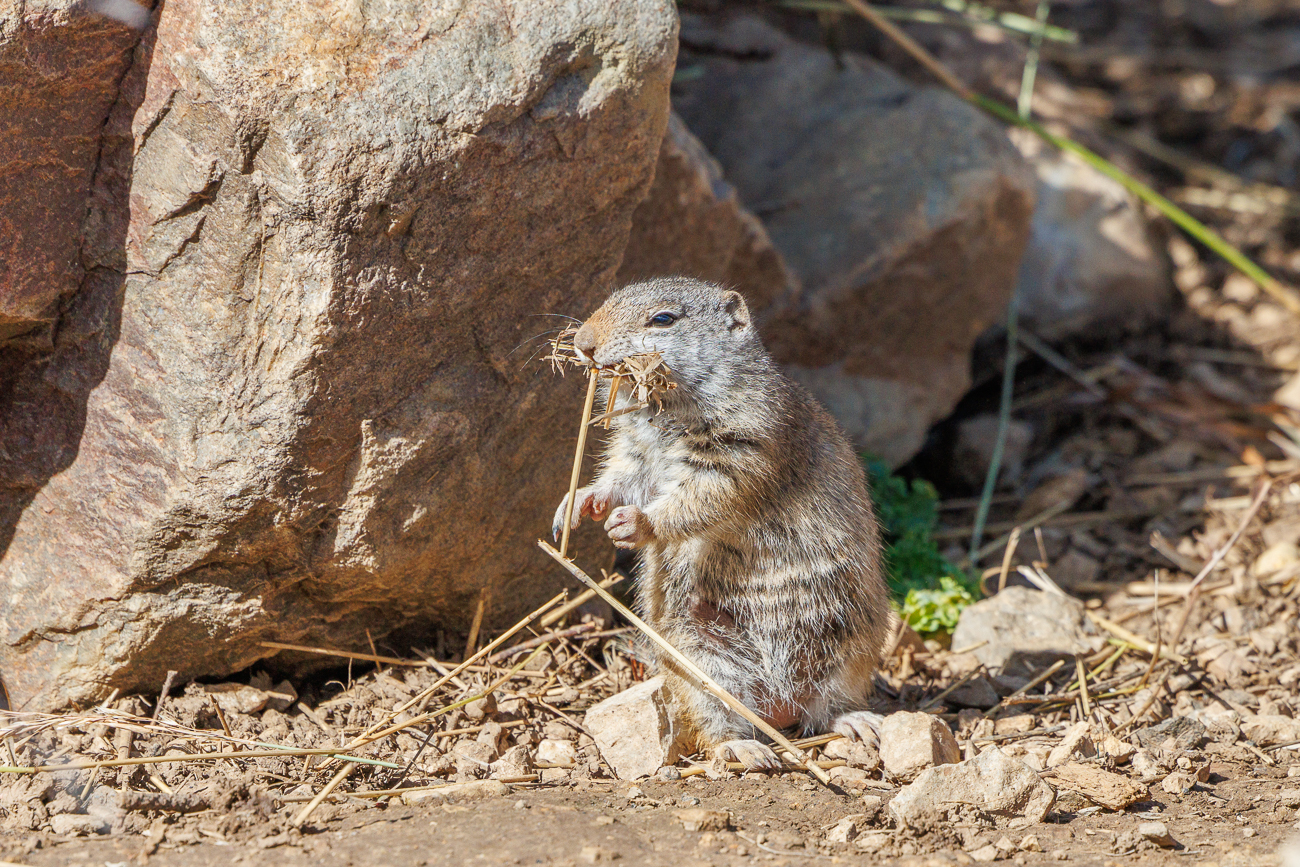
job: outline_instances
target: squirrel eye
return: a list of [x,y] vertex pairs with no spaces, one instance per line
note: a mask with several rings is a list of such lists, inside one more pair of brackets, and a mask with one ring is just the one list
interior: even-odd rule
[[649,325],[664,327],[672,325],[679,318],[676,314],[666,311],[655,314],[649,321]]

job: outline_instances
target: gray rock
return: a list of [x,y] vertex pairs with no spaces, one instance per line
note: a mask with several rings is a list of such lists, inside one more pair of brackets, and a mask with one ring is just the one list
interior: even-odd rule
[[953,646],[966,647],[988,642],[972,651],[982,664],[998,675],[998,682],[1009,685],[1026,681],[1059,659],[1069,659],[1092,650],[1097,629],[1087,620],[1084,605],[1074,598],[1021,587],[1009,587],[994,597],[977,602],[963,610],[953,637]]
[[703,74],[674,88],[674,107],[722,166],[743,201],[763,219],[774,243],[805,289],[795,304],[773,314],[763,330],[776,357],[839,418],[858,445],[897,465],[917,451],[930,424],[948,414],[969,385],[969,351],[979,331],[1000,320],[1018,269],[1033,206],[1034,177],[999,125],[942,89],[913,86],[865,57],[830,53],[789,39],[754,18],[742,17],[717,30],[689,17],[682,22],[687,45],[719,49],[683,60]]
[[888,809],[899,824],[919,830],[930,829],[953,813],[973,807],[983,813],[998,817],[1025,817],[1031,824],[1042,821],[1052,806],[1055,797],[1052,788],[1025,764],[1008,756],[995,746],[975,757],[956,764],[941,765],[924,771],[889,802]]
[[[75,294],[89,275],[82,257],[82,231],[90,205],[101,143],[101,131],[119,93],[118,87],[142,33],[121,23],[95,14],[87,3],[74,0],[0,2],[0,137],[5,155],[0,163],[0,347],[15,351],[48,348],[60,300]],[[0,360],[0,372],[13,362],[7,358]],[[6,446],[16,431],[5,429]]]
[[[525,363],[543,313],[585,314],[599,304],[614,277],[636,208],[651,182],[668,115],[668,88],[677,45],[675,9],[668,0],[538,2],[508,9],[482,0],[438,5],[402,0],[339,7],[326,17],[296,4],[223,3],[220,15],[195,0],[168,0],[107,104],[114,106],[88,153],[100,153],[84,236],[75,243],[88,274],[60,322],[51,354],[23,365],[2,365],[0,485],[0,594],[0,666],[13,705],[36,711],[99,699],[113,690],[155,689],[170,667],[184,678],[235,671],[268,654],[260,640],[361,648],[391,630],[464,625],[482,586],[497,585],[492,620],[510,622],[555,585],[534,542],[568,477],[578,382]],[[119,56],[136,36],[123,32],[110,41]],[[94,74],[117,81],[108,60]],[[22,31],[10,52],[29,50]]]
[[634,212],[631,233],[617,277],[619,284],[663,275],[687,275],[720,283],[741,291],[761,321],[772,309],[787,306],[799,290],[796,281],[772,243],[764,226],[740,201],[735,189],[726,181],[720,166],[678,116],[672,113],[656,165],[654,181],[647,196]]
[[1171,308],[1175,294],[1169,263],[1160,243],[1153,239],[1135,197],[1117,183],[1071,154],[1060,153],[1030,134],[1013,136],[1038,175],[1037,200],[1029,243],[1020,267],[1018,286],[1023,324],[1045,339],[1058,340],[1073,336],[1111,336],[1116,329],[1139,328]]
[[1158,724],[1134,731],[1131,738],[1139,746],[1149,748],[1159,748],[1172,738],[1176,749],[1184,751],[1200,747],[1207,739],[1207,728],[1203,723],[1191,717],[1181,716],[1167,719]]

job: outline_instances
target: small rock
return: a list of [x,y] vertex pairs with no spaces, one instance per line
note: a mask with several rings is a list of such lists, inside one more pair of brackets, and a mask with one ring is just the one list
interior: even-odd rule
[[1143,749],[1137,749],[1131,757],[1131,764],[1134,771],[1142,778],[1148,778],[1156,776],[1162,773],[1167,769],[1156,755],[1149,750]]
[[286,678],[267,691],[267,708],[282,712],[287,710],[298,700],[298,695],[293,685]]
[[1019,734],[1033,730],[1037,724],[1037,718],[1031,714],[1016,714],[996,720],[993,733],[1000,735]]
[[886,847],[890,841],[892,832],[884,830],[862,832],[854,841],[854,845],[858,850],[871,853],[875,853]]
[[1023,837],[1019,843],[1019,847],[1022,851],[1031,852],[1043,852],[1042,847],[1036,835],[1030,834]]
[[1191,792],[1197,782],[1196,777],[1191,773],[1184,771],[1174,771],[1167,775],[1161,782],[1161,789],[1168,794],[1181,795]]
[[860,791],[865,788],[868,780],[868,774],[864,769],[842,766],[829,769],[828,775],[833,783],[847,790],[854,791]]
[[1291,743],[1300,741],[1300,720],[1278,714],[1258,714],[1244,717],[1241,722],[1241,732],[1258,747],[1265,747]]
[[1112,733],[1108,731],[1093,740],[1100,752],[1114,760],[1116,764],[1121,764],[1131,759],[1137,751],[1135,747],[1125,741],[1121,740]]
[[1206,740],[1206,726],[1190,716],[1176,716],[1163,721],[1156,725],[1143,728],[1133,732],[1133,740],[1140,746],[1150,748],[1167,747],[1168,740],[1173,739],[1175,748],[1182,751],[1199,748]]
[[731,816],[729,812],[700,808],[674,810],[674,817],[683,824],[686,830],[695,832],[706,831],[725,831],[731,828]]
[[229,683],[222,683],[202,686],[203,692],[213,698],[225,714],[250,714],[259,712],[266,708],[270,697],[268,693],[245,684]]
[[1072,790],[1081,794],[1095,803],[1112,810],[1118,811],[1147,797],[1148,793],[1145,787],[1135,784],[1127,778],[1091,765],[1072,763],[1056,768],[1056,781],[1059,788]]
[[1264,577],[1280,571],[1300,561],[1300,548],[1295,541],[1285,540],[1276,543],[1267,548],[1256,560],[1252,570],[1257,577]]
[[1021,587],[1009,587],[995,596],[968,606],[962,613],[952,639],[953,645],[959,647],[981,645],[971,652],[994,674],[1022,685],[1042,670],[1058,660],[1071,660],[1078,655],[1092,652],[1097,631],[1087,619],[1083,604],[1076,599]]
[[945,698],[945,702],[952,706],[968,708],[990,709],[999,703],[1000,698],[993,684],[986,678],[982,676],[976,676],[966,683],[954,690]]
[[536,761],[541,764],[545,764],[563,767],[570,767],[577,763],[577,748],[573,741],[565,740],[552,740],[548,739],[542,741],[538,746],[536,752]]
[[1067,851],[1062,849],[1057,849],[1048,854],[1049,860],[1064,861],[1068,860],[1069,856]]
[[827,831],[826,840],[832,843],[849,843],[856,839],[861,833],[870,827],[870,819],[865,814],[852,814],[842,818],[832,827]]
[[622,856],[617,852],[598,846],[592,846],[588,845],[582,847],[578,858],[585,863],[592,864],[613,861],[618,859]]
[[[1278,802],[1281,806],[1297,808],[1300,808],[1300,789],[1282,789],[1277,796]],[[1300,776],[1300,774],[1290,774],[1289,772],[1288,776]]]
[[594,705],[586,714],[583,727],[594,737],[602,756],[619,779],[637,779],[654,774],[663,766],[674,764],[678,758],[663,677],[657,676]]
[[888,809],[899,824],[921,830],[931,827],[954,809],[970,804],[983,812],[1005,817],[1023,816],[1031,822],[1042,822],[1054,801],[1054,791],[1035,772],[1023,763],[1008,756],[995,746],[976,757],[957,764],[945,764],[921,772],[916,781],[905,787],[889,802]]
[[497,708],[496,700],[494,695],[490,694],[489,695],[468,703],[463,709],[467,717],[474,722],[481,722],[488,716],[496,712]]
[[522,776],[532,773],[533,765],[530,753],[527,747],[521,746],[514,746],[509,749],[490,765],[490,777],[495,778],[510,778]]
[[1060,765],[1074,758],[1088,758],[1096,755],[1096,749],[1089,735],[1090,723],[1084,720],[1067,729],[1058,745],[1050,751],[1045,765],[1050,768]]
[[630,786],[626,793],[626,798],[629,800],[634,800],[645,797],[644,791],[638,786]]
[[558,720],[551,720],[542,725],[542,735],[544,739],[557,740],[577,740],[578,733],[570,726],[565,723]]
[[881,796],[875,795],[864,795],[860,800],[863,810],[862,815],[866,817],[868,821],[873,820],[878,816],[884,804],[884,800]]
[[51,828],[56,835],[63,836],[85,836],[107,834],[111,831],[111,821],[101,816],[67,813],[50,816],[49,821]]
[[823,756],[828,759],[843,759],[851,768],[860,768],[868,772],[873,772],[880,767],[881,761],[878,749],[874,743],[865,743],[844,738],[840,738],[827,744],[823,752]]
[[1142,837],[1163,848],[1171,848],[1175,846],[1176,842],[1163,822],[1154,821],[1140,823],[1136,831]]
[[1254,828],[1247,827],[1243,829],[1243,837],[1247,838],[1251,838],[1257,836],[1257,832]]
[[973,859],[978,862],[992,862],[997,860],[1004,855],[994,844],[990,843],[976,849],[968,851],[967,854]]
[[546,784],[559,785],[565,784],[569,782],[571,777],[571,770],[563,768],[545,768],[541,770],[541,782]]
[[656,775],[660,780],[669,781],[681,780],[681,772],[675,765],[665,765],[659,769]]
[[490,771],[491,763],[497,759],[497,751],[492,745],[470,740],[461,740],[456,743],[451,752],[458,775],[472,779],[486,776]]
[[879,751],[884,768],[892,776],[899,779],[910,780],[926,769],[939,765],[956,763],[961,760],[960,747],[947,724],[937,717],[923,713],[897,712],[885,718],[881,726]]
[[1008,837],[1004,835],[995,842],[994,845],[1004,857],[1009,857],[1012,853],[1016,851],[1017,847]]

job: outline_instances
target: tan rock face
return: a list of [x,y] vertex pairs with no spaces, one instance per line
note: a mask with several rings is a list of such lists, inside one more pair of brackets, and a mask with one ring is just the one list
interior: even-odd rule
[[924,770],[938,765],[955,763],[961,760],[961,749],[948,725],[941,719],[926,713],[896,712],[885,718],[880,730],[880,757],[886,771],[893,777],[906,780],[913,779]]
[[632,687],[595,705],[585,715],[584,726],[596,742],[602,757],[620,779],[628,780],[639,779],[655,773],[661,766],[674,764],[678,757],[670,711],[670,702],[663,676],[657,676]]
[[[82,235],[100,151],[102,128],[119,94],[118,84],[130,64],[140,33],[125,25],[94,14],[85,3],[60,0],[17,2],[0,2],[0,138],[4,153],[0,160],[0,348],[22,334],[34,345],[47,347],[59,300],[75,293],[88,274],[82,259]],[[0,359],[2,371],[9,359]]]
[[[671,2],[528,3],[510,10],[479,0],[433,5],[397,0],[321,13],[293,2],[209,4],[169,0],[127,71],[104,133],[82,260],[93,266],[47,357],[6,371],[10,397],[0,407],[8,463],[0,468],[0,599],[0,669],[14,705],[36,710],[157,684],[170,667],[185,677],[239,669],[264,654],[261,638],[339,645],[460,615],[484,584],[496,586],[496,619],[511,617],[551,587],[535,580],[545,560],[530,542],[546,529],[519,518],[546,514],[567,476],[568,437],[536,434],[572,428],[574,378],[561,387],[518,346],[547,327],[533,314],[594,309],[613,278],[635,209],[649,186],[667,118],[677,22]],[[115,36],[120,56],[136,36]]]
[[674,91],[674,107],[722,166],[743,201],[763,219],[774,243],[804,289],[796,302],[773,314],[763,332],[775,356],[834,413],[858,445],[897,465],[916,453],[930,424],[947,415],[969,386],[969,351],[980,332],[1003,317],[1027,239],[1034,202],[1034,177],[998,125],[952,95],[935,88],[916,88],[863,56],[832,54],[790,39],[754,18],[739,18],[719,30],[688,19],[683,25],[689,45],[710,49],[688,59],[703,74]]

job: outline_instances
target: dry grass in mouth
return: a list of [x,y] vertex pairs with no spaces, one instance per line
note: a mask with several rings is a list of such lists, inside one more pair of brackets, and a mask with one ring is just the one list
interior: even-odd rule
[[[612,380],[606,410],[602,415],[590,420],[589,424],[602,423],[607,430],[610,421],[617,416],[647,408],[654,404],[656,411],[662,410],[664,396],[678,385],[672,380],[672,371],[658,351],[629,356],[616,364],[596,367],[600,378]],[[546,356],[555,370],[562,374],[569,365],[591,369],[591,364],[581,359],[572,343],[578,327],[571,326],[563,331],[551,341],[551,353]],[[625,381],[629,382],[635,403],[622,409],[615,409],[616,396]]]

